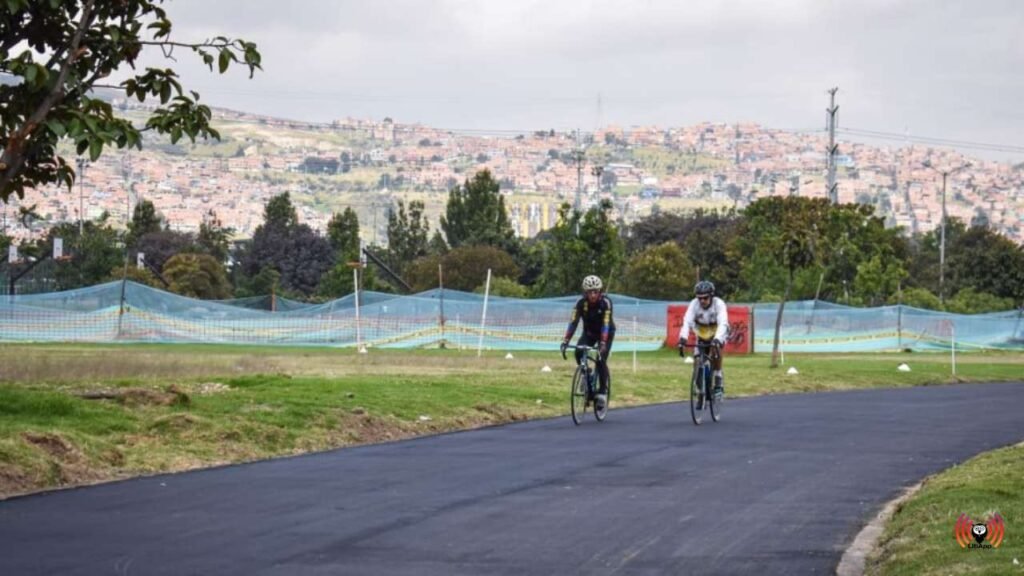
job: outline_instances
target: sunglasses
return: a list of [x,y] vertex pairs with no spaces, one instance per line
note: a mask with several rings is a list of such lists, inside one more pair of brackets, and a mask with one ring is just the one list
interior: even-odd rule
[[711,296],[707,295],[701,295],[703,296],[698,296],[698,299],[702,301],[709,301],[711,298]]

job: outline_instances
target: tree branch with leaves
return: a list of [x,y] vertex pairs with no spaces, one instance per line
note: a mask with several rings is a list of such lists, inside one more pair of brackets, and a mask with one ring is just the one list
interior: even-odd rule
[[[173,144],[185,136],[194,142],[197,137],[219,139],[219,134],[210,124],[212,114],[208,106],[199,103],[199,93],[184,90],[175,71],[170,68],[147,68],[115,85],[101,84],[102,80],[127,66],[133,70],[144,49],[160,49],[165,58],[174,61],[174,49],[192,50],[210,68],[224,74],[234,62],[249,68],[250,78],[261,65],[261,55],[252,41],[219,37],[192,43],[171,40],[172,24],[160,0],[122,0],[115,2],[91,0],[6,0],[0,4],[0,74],[14,81],[0,84],[0,199],[5,202],[14,194],[23,199],[25,190],[48,184],[74,185],[75,173],[70,163],[56,151],[62,139],[74,141],[78,155],[88,152],[94,162],[108,146],[141,148],[142,132],[150,131],[169,136]],[[160,101],[141,128],[114,114],[111,104],[94,96],[94,90],[101,87],[122,90],[126,96],[144,103],[148,97]],[[17,55],[10,51],[25,46]]]

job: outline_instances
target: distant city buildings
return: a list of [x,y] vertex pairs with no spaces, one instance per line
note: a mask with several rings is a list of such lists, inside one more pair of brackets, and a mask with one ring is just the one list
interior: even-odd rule
[[[653,210],[703,206],[742,207],[761,197],[777,195],[825,196],[825,134],[774,130],[753,124],[702,124],[679,128],[604,128],[586,138],[582,171],[575,162],[576,135],[542,130],[520,134],[453,133],[421,125],[356,119],[314,124],[219,110],[215,119],[226,140],[186,147],[148,139],[142,152],[109,152],[89,166],[75,188],[49,187],[29,192],[23,200],[13,199],[0,223],[5,234],[24,241],[58,221],[78,221],[80,198],[88,220],[105,213],[121,224],[139,198],[150,200],[176,230],[196,231],[205,214],[211,210],[240,237],[249,236],[262,221],[264,203],[274,195],[289,191],[303,221],[322,231],[333,212],[350,205],[358,212],[364,241],[383,242],[388,208],[396,199],[424,201],[433,228],[443,212],[448,189],[487,168],[501,184],[516,234],[529,238],[555,224],[560,203],[573,201],[579,188],[586,206],[605,198],[613,202],[615,218],[626,223]],[[952,175],[947,183],[947,212],[968,223],[981,221],[1021,243],[1024,239],[1024,170],[1019,165],[968,158],[956,151],[915,146],[889,148],[841,141],[837,178],[840,202],[872,203],[889,224],[918,233],[936,228],[941,216],[941,174],[924,166],[958,166],[970,160],[972,167]],[[26,230],[16,219],[17,206],[34,206],[43,219]]]

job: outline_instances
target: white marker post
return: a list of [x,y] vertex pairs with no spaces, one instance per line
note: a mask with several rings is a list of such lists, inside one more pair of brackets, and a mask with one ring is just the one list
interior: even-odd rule
[[488,268],[485,286],[485,296],[483,306],[480,333],[478,343],[478,357],[480,357],[482,353],[482,345],[486,321],[486,317],[489,295],[489,289],[491,281],[491,269]]

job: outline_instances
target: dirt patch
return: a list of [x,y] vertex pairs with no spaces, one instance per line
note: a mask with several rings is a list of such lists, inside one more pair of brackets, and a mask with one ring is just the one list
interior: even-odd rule
[[[42,452],[49,468],[48,474],[56,486],[80,485],[111,478],[111,472],[104,463],[93,463],[72,443],[58,434],[25,432],[20,435],[25,442]],[[16,475],[27,476],[24,472],[13,471]]]
[[27,493],[40,488],[37,478],[18,468],[12,465],[0,463],[0,500],[16,495]]
[[51,457],[60,460],[81,460],[81,454],[72,444],[62,437],[56,434],[24,432],[21,435],[24,440],[31,445],[37,447]]
[[182,432],[192,428],[201,421],[201,419],[188,413],[177,413],[159,417],[147,426],[151,430],[158,430],[162,432]]
[[132,407],[149,406],[188,406],[191,401],[188,394],[175,385],[171,385],[164,390],[159,390],[144,388],[127,388],[112,390],[98,390],[82,392],[77,394],[80,398],[91,400],[113,400],[126,406]]
[[492,423],[510,422],[521,421],[528,419],[526,414],[514,411],[510,408],[494,404],[478,404],[473,409],[486,416],[484,421]]
[[393,419],[371,415],[364,410],[358,413],[350,413],[342,414],[339,418],[338,430],[342,432],[348,443],[373,443],[396,440],[416,436],[415,432],[409,430],[405,424]]

